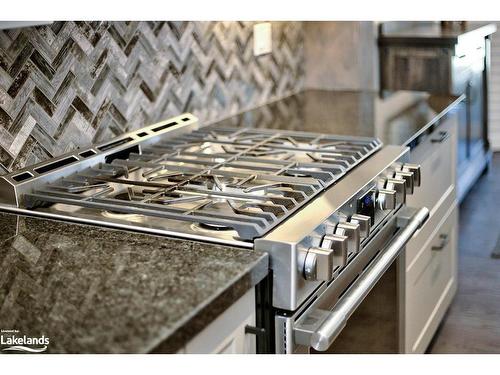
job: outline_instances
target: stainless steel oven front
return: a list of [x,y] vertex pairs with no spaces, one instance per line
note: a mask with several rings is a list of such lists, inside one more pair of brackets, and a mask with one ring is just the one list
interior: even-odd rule
[[406,196],[420,185],[419,167],[408,163],[408,148],[396,146],[386,146],[367,160],[291,218],[264,237],[255,241],[255,248],[269,252],[273,272],[272,303],[274,308],[275,346],[276,353],[290,353],[307,351],[311,348],[320,351],[328,349],[345,325],[347,321],[389,267],[401,253],[407,243],[428,217],[428,210],[424,208],[414,209],[406,206]]

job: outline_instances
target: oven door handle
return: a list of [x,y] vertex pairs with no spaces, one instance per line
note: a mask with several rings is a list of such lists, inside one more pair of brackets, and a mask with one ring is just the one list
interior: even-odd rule
[[309,346],[319,351],[323,351],[327,350],[340,333],[347,323],[348,320],[384,273],[403,250],[408,242],[429,217],[429,211],[426,207],[418,209],[411,217],[407,216],[398,221],[398,226],[402,227],[381,254],[344,294],[331,311],[313,311],[312,314],[318,316],[324,315],[319,325],[310,326],[298,323],[298,325],[293,328],[295,339],[298,344]]

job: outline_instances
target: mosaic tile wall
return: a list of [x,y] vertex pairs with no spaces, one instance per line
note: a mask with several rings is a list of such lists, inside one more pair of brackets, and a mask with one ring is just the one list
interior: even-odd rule
[[110,138],[115,135],[150,124],[183,112],[192,112],[204,122],[213,121],[294,93],[302,88],[304,77],[303,26],[301,22],[273,22],[273,54],[253,57],[253,22],[57,22],[50,25],[0,31],[0,173],[17,169],[88,144]]

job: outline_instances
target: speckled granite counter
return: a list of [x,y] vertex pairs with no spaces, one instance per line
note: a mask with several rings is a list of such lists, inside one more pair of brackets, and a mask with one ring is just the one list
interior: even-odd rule
[[175,352],[267,274],[268,255],[245,249],[241,249],[69,223],[0,213],[0,329],[17,329],[20,335],[45,336],[50,338],[49,353],[134,353],[149,352],[161,344],[162,351]]
[[444,96],[430,95],[422,92],[400,91],[382,99],[378,92],[368,91],[339,91],[307,90],[286,98],[227,119],[210,126],[235,127],[248,127],[326,133],[353,136],[377,137],[387,144],[406,145],[412,147],[416,145],[426,133],[433,131],[440,123],[442,119],[454,110],[464,110],[461,106],[465,97]]

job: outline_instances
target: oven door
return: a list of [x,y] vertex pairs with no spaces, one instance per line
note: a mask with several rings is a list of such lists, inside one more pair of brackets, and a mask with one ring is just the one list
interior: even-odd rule
[[[385,352],[389,350],[383,346],[391,346],[394,352],[398,352],[399,320],[398,302],[400,291],[398,290],[399,278],[395,260],[404,255],[405,245],[419,229],[429,216],[429,211],[425,208],[416,209],[405,207],[389,218],[364,248],[335,279],[322,287],[294,312],[278,312],[275,317],[276,353],[299,353],[320,351],[337,352]],[[363,307],[364,316],[354,318],[363,301],[373,300],[375,305]],[[362,327],[348,326],[347,335],[342,332],[351,319],[359,321]],[[375,349],[373,339],[378,337],[394,343],[390,345],[384,342]],[[393,327],[395,332],[390,339],[384,324]],[[391,280],[380,287],[378,292],[376,287],[385,277]],[[336,343],[338,339],[344,343],[342,348]],[[373,298],[366,298],[371,294],[375,294]],[[367,349],[362,343],[369,344]],[[340,339],[341,334],[347,338]]]

